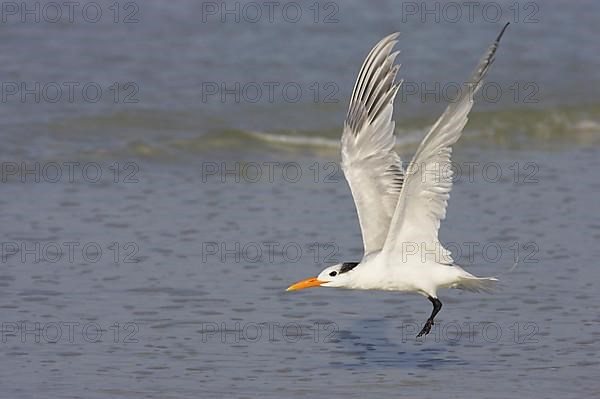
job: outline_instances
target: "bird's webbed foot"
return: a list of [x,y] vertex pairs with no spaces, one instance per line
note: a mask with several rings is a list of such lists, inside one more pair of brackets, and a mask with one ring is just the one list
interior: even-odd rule
[[429,318],[426,322],[419,334],[418,333],[417,338],[421,337],[421,336],[429,334],[429,333],[431,330],[431,328],[434,324],[434,322],[432,318]]

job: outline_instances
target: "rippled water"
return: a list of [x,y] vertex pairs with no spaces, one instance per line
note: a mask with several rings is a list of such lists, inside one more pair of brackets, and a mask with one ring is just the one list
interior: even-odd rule
[[[20,397],[33,397],[37,391],[53,397],[190,397],[194,396],[273,397],[396,395],[505,397],[507,390],[533,396],[597,395],[598,341],[597,241],[600,236],[599,204],[590,193],[600,189],[595,170],[600,166],[598,148],[578,148],[552,153],[531,151],[483,150],[467,143],[457,151],[456,162],[495,162],[505,173],[515,163],[533,162],[540,168],[517,178],[510,174],[495,182],[493,174],[462,174],[455,187],[441,238],[461,247],[462,264],[475,273],[487,275],[503,272],[513,263],[514,243],[535,245],[521,252],[521,265],[504,279],[504,288],[493,296],[443,292],[444,307],[436,327],[424,343],[414,337],[431,308],[421,297],[405,294],[316,289],[295,293],[283,292],[290,283],[319,272],[325,263],[360,259],[360,236],[348,188],[338,174],[316,179],[309,171],[331,167],[324,156],[304,155],[293,161],[304,173],[301,178],[274,167],[273,178],[246,179],[203,173],[200,164],[189,166],[141,164],[134,183],[91,183],[84,181],[49,183],[5,182],[0,221],[3,226],[2,307],[3,339],[0,349],[9,366],[2,370],[2,389]],[[276,152],[267,157],[245,159],[247,163],[277,162],[291,169],[286,153]],[[501,248],[500,257],[479,247],[469,253],[468,242]],[[78,243],[69,260],[67,243]],[[54,261],[57,246],[63,248],[61,261]],[[11,243],[26,245],[16,255]],[[35,251],[35,242],[50,249]]]
[[[3,396],[85,398],[280,397],[507,397],[594,397],[600,395],[598,265],[600,165],[598,84],[600,69],[594,34],[598,5],[595,1],[539,3],[539,23],[512,22],[489,79],[506,90],[498,103],[480,97],[464,136],[454,150],[456,181],[440,237],[466,269],[482,276],[508,272],[518,256],[518,269],[502,277],[503,288],[492,296],[442,291],[443,308],[431,334],[423,341],[414,337],[431,311],[428,300],[408,294],[316,289],[290,293],[283,290],[297,280],[314,275],[330,264],[361,259],[362,247],[353,201],[337,164],[341,122],[355,74],[368,48],[385,33],[402,30],[402,76],[410,83],[446,83],[463,79],[501,24],[478,20],[474,23],[422,22],[412,17],[404,23],[396,2],[338,2],[338,23],[313,23],[309,17],[298,22],[222,23],[213,17],[202,23],[202,4],[189,1],[172,2],[137,2],[136,24],[111,23],[113,2],[96,2],[105,11],[103,23],[23,23],[9,12],[0,26],[3,94],[0,110],[0,226],[0,354],[4,360],[0,380]],[[405,161],[446,102],[401,95],[396,102],[398,149]],[[300,84],[305,94],[300,101],[202,101],[203,84],[272,82]],[[104,90],[102,101],[22,101],[6,92],[12,83],[97,82]],[[113,102],[112,83],[135,82],[137,103]],[[315,84],[335,83],[337,102],[315,101],[310,88]],[[538,102],[515,101],[510,88],[535,83]],[[505,13],[514,2],[499,2]]]

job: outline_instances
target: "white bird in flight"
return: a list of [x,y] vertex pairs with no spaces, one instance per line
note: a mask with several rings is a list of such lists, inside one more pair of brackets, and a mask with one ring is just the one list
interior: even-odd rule
[[355,289],[415,292],[426,296],[433,305],[433,311],[417,337],[428,334],[442,305],[437,294],[439,288],[458,288],[476,292],[483,291],[489,292],[498,280],[494,277],[477,277],[455,264],[449,251],[440,244],[438,237],[440,221],[445,218],[447,203],[452,184],[450,159],[453,145],[460,137],[473,103],[473,98],[493,62],[501,38],[508,22],[486,52],[467,82],[471,90],[463,90],[456,101],[452,102],[423,139],[406,171],[394,147],[393,101],[402,82],[394,82],[400,66],[394,64],[398,51],[391,53],[399,33],[392,34],[382,39],[369,53],[360,70],[353,90],[341,140],[342,169],[351,189],[358,215],[364,246],[364,254],[361,262],[346,262],[326,268],[316,277],[301,281],[289,287],[288,292],[317,286]]

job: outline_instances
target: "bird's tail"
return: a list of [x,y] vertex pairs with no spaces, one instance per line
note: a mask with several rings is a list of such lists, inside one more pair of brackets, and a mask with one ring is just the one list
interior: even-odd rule
[[498,288],[500,276],[513,271],[517,266],[519,261],[517,257],[515,262],[509,270],[496,276],[484,277],[479,277],[475,276],[461,268],[462,274],[459,278],[459,281],[451,288],[456,288],[474,292],[482,292],[491,293]]
[[455,288],[474,292],[482,292],[491,293],[497,288],[498,278],[494,277],[477,277],[465,271],[466,275],[460,278],[459,282],[455,283],[455,285],[451,288]]

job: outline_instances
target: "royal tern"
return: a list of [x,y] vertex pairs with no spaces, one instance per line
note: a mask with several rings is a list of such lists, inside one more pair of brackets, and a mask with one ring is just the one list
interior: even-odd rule
[[508,22],[487,50],[467,82],[469,90],[462,90],[457,100],[450,104],[419,145],[411,163],[404,169],[400,158],[394,150],[393,102],[402,81],[394,82],[400,66],[394,64],[398,51],[391,53],[399,33],[394,33],[382,39],[369,53],[360,70],[352,93],[341,139],[342,168],[351,190],[356,207],[364,245],[364,254],[361,262],[346,262],[326,268],[316,277],[301,281],[289,287],[288,292],[317,286],[355,289],[415,292],[426,296],[433,305],[433,310],[417,337],[428,334],[442,305],[437,294],[439,288],[458,288],[476,292],[489,291],[498,280],[494,277],[478,277],[466,271],[455,263],[449,251],[440,244],[438,237],[440,222],[444,218],[452,184],[451,151],[467,122],[474,96],[491,66],[501,38],[508,25]]

